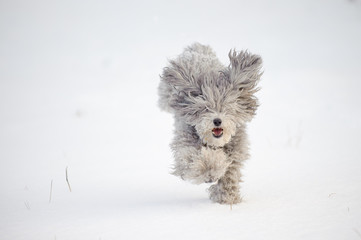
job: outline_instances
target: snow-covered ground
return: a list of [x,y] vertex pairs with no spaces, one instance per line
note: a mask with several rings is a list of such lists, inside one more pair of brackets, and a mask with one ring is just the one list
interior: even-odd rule
[[[87,1],[1,0],[0,5],[0,240],[91,239],[265,239],[361,239],[361,83],[361,0],[253,1]],[[172,137],[172,117],[157,109],[157,87],[160,73],[168,60],[181,52],[184,47],[195,41],[211,45],[226,65],[229,48],[248,49],[264,58],[264,74],[258,96],[261,103],[257,117],[250,123],[251,158],[243,169],[242,203],[233,207],[211,203],[206,192],[208,185],[191,185],[169,174],[172,161],[172,156],[168,145]],[[71,188],[71,193],[66,180],[66,167]]]

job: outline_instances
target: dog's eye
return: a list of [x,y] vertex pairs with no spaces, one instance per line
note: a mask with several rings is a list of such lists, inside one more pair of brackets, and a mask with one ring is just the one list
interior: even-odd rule
[[191,91],[193,92],[189,92],[189,95],[193,97],[199,97],[197,96],[201,95],[201,93],[197,91]]

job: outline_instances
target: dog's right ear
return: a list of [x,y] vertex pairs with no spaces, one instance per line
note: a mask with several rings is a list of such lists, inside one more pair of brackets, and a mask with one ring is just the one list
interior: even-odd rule
[[189,104],[186,98],[190,95],[197,95],[199,91],[195,84],[197,84],[194,78],[189,69],[190,69],[186,64],[180,61],[175,61],[171,60],[169,66],[163,69],[162,75],[160,76],[161,80],[160,84],[158,88],[159,101],[158,103],[161,109],[172,113],[175,111],[180,110],[185,106]]
[[259,90],[257,87],[258,82],[262,74],[261,70],[262,64],[262,60],[260,56],[252,54],[247,51],[236,52],[235,50],[229,52],[230,64],[228,69],[229,79],[233,86],[236,91],[238,91],[238,103],[244,115],[246,120],[250,121],[255,114],[258,104],[258,100],[253,94]]

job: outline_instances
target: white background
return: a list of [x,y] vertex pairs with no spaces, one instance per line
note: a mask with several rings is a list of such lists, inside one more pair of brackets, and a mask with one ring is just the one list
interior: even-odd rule
[[[208,239],[361,239],[361,113],[360,109],[361,53],[361,0],[252,1],[50,1],[0,0],[0,240],[85,239]],[[251,144],[251,157],[243,169],[242,203],[231,207],[210,202],[206,190],[209,185],[191,185],[171,175],[172,155],[168,145],[172,139],[173,119],[169,114],[160,111],[157,106],[157,87],[162,68],[185,47],[196,41],[212,46],[223,63],[228,66],[228,51],[232,48],[249,50],[262,56],[264,61],[264,74],[260,85],[263,89],[257,94],[261,103],[257,116],[248,127]],[[72,191],[70,193],[65,177],[66,166]]]

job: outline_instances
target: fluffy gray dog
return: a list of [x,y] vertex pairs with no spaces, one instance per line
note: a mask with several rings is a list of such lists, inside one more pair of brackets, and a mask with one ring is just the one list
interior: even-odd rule
[[240,202],[239,184],[241,176],[240,169],[244,161],[249,157],[247,137],[245,130],[245,124],[252,119],[258,106],[258,102],[254,94],[257,90],[256,86],[260,78],[262,61],[260,56],[253,55],[246,51],[238,52],[234,50],[229,52],[230,64],[227,68],[220,63],[215,54],[210,47],[195,43],[185,49],[183,53],[174,60],[171,60],[169,66],[164,68],[159,87],[159,104],[162,109],[174,114],[175,120],[175,136],[171,146],[174,154],[175,162],[173,174],[196,184],[217,182],[209,188],[210,199],[216,202],[224,204],[234,204]]

